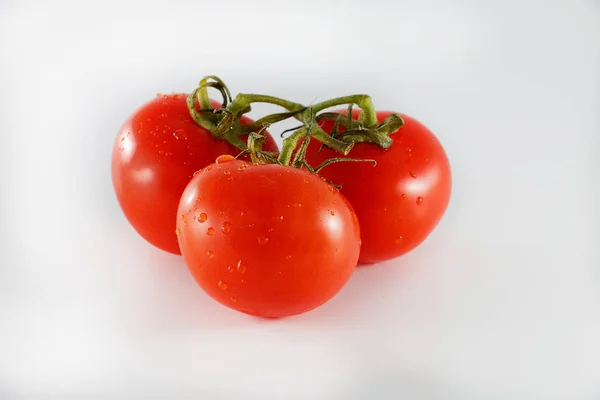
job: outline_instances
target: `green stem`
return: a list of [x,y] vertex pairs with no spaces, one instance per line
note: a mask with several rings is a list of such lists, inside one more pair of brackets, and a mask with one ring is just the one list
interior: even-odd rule
[[[361,110],[359,121],[365,126],[369,128],[375,127],[378,123],[376,111],[370,96],[362,94],[344,96],[324,101],[316,104],[312,106],[316,113],[317,113],[327,108],[348,104],[349,105],[356,104]],[[349,115],[350,119],[351,115]]]

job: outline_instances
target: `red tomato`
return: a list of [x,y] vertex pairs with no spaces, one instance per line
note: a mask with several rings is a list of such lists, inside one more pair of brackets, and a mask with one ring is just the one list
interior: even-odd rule
[[[402,113],[405,125],[392,135],[393,143],[391,147],[385,150],[373,144],[358,142],[347,157],[366,159],[373,159],[377,161],[375,168],[372,163],[337,163],[326,167],[319,173],[332,182],[342,186],[341,193],[351,202],[360,222],[362,245],[359,263],[373,263],[397,257],[413,249],[423,242],[439,222],[449,203],[451,188],[451,172],[447,155],[439,142],[430,130],[418,121]],[[316,166],[325,159],[339,157],[338,153],[326,148],[316,153],[321,144],[313,140],[309,146],[306,159],[311,165]],[[330,133],[334,125],[332,120],[322,120],[320,124],[326,132]],[[383,111],[376,113],[380,122],[392,113]],[[355,110],[353,118],[357,118],[360,110]]]
[[228,307],[248,314],[265,317],[282,317],[306,312],[326,302],[340,290],[350,277],[356,265],[360,249],[359,225],[352,208],[339,191],[314,174],[295,168],[272,164],[266,165],[252,165],[239,160],[231,161],[220,158],[218,164],[208,166],[193,178],[183,193],[179,207],[177,229],[181,251],[185,261],[196,281],[209,296]]
[[[112,157],[112,179],[117,198],[126,217],[138,233],[150,243],[166,251],[176,254],[180,254],[175,232],[176,211],[182,192],[196,171],[211,163],[221,154],[237,155],[240,151],[225,141],[218,141],[206,130],[195,123],[189,114],[186,102],[187,94],[158,95],[133,113],[121,128],[114,145]],[[264,145],[264,150],[277,151],[277,146],[269,135]],[[241,123],[252,123],[250,119],[243,117]],[[213,101],[213,107],[220,107],[219,103]]]

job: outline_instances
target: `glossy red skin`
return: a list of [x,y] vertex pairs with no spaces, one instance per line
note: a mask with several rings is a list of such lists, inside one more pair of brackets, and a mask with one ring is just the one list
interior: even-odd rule
[[337,189],[329,185],[316,175],[294,168],[277,165],[252,165],[236,160],[210,166],[194,177],[185,190],[179,206],[178,230],[180,247],[186,264],[197,282],[208,295],[225,306],[251,315],[273,318],[299,314],[315,308],[332,298],[344,285],[350,277],[356,265],[360,249],[360,236],[358,222],[350,205]]
[[[337,163],[326,167],[319,173],[332,182],[342,185],[341,192],[351,203],[358,217],[361,229],[362,246],[359,263],[365,264],[378,262],[394,258],[406,253],[420,245],[438,224],[448,206],[451,190],[451,171],[447,155],[439,142],[432,132],[417,120],[405,114],[401,114],[406,124],[390,136],[394,142],[390,148],[385,150],[373,144],[359,143],[350,152],[349,157],[377,160],[377,167],[370,163]],[[340,157],[339,153],[325,148],[317,154],[320,143],[312,140],[307,153],[307,161],[314,167],[327,158]],[[329,134],[333,126],[332,120],[321,121],[321,125]],[[380,122],[392,112],[381,111],[376,114]],[[358,118],[359,110],[353,112],[353,118]]]
[[[225,141],[218,141],[206,130],[195,123],[189,114],[186,102],[187,94],[173,94],[169,95],[159,95],[142,106],[131,115],[121,128],[114,145],[112,156],[112,179],[115,192],[120,205],[127,219],[141,236],[156,247],[174,254],[180,254],[175,231],[176,212],[181,195],[195,172],[211,163],[221,154],[239,155],[239,150]],[[277,145],[269,134],[263,149],[270,151],[277,151]],[[242,123],[252,122],[249,118],[243,117]],[[220,107],[219,103],[213,101],[213,107]]]

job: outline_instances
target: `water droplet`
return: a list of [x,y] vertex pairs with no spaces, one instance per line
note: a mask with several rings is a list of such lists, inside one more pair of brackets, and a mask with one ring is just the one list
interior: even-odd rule
[[284,217],[282,214],[279,218],[280,221],[283,221]]
[[228,286],[227,284],[221,281],[219,281],[217,285],[220,290],[226,290]]
[[297,208],[301,208],[302,206],[302,204],[300,203],[295,203],[294,202],[293,207]]
[[180,234],[180,229],[178,228],[176,228],[175,232],[178,237]]
[[410,153],[412,153],[412,148],[409,146],[408,145],[405,149],[409,154],[410,157],[411,154]]
[[236,297],[232,297],[234,296],[230,297],[230,301],[234,303],[237,301]]
[[212,170],[213,166],[212,168],[212,165],[208,165],[210,166],[204,167],[206,168],[203,170],[208,171]]
[[423,197],[419,197],[421,196],[417,197],[416,202],[416,203],[418,206],[422,205],[424,200]]
[[161,113],[161,117],[164,118],[168,117],[167,116],[167,114],[165,113]]
[[293,257],[291,255],[287,255],[285,258],[287,260],[289,260]]
[[210,236],[214,235],[215,230],[214,229],[213,227],[209,227],[208,229],[207,227],[206,234]]
[[231,155],[225,154],[226,155],[221,155],[216,159],[216,163],[223,163],[236,160],[236,158],[235,157]]
[[202,170],[198,170],[194,172],[193,175],[194,177],[200,173],[202,172]]
[[330,213],[333,217],[335,214],[336,213],[332,210],[330,210]]
[[229,170],[225,170],[222,172],[226,175],[230,175],[231,173],[231,171]]
[[183,221],[183,225],[186,226],[187,226],[187,221]]
[[125,137],[122,137],[121,139],[122,143],[125,139]]
[[222,169],[222,166],[218,164],[216,166],[217,169]]
[[221,230],[224,234],[228,234],[231,231],[232,225],[230,222],[224,222],[222,225]]
[[302,181],[306,184],[307,184],[310,182],[306,179],[305,179]]
[[399,244],[401,243],[403,239],[402,236],[398,236],[395,241],[398,245]]
[[404,193],[403,194],[402,192],[401,197],[404,201],[407,197],[408,196]]
[[245,171],[247,168],[247,164],[243,164],[239,166],[238,165],[238,170],[241,171]]
[[241,274],[245,273],[246,269],[246,264],[241,260],[240,259],[236,267],[237,272]]
[[185,218],[185,214],[181,214],[181,220],[184,220]]
[[178,99],[182,96],[179,94],[174,94],[173,97],[173,99],[177,100]]
[[329,185],[329,189],[332,193],[336,193],[338,190],[333,186]]
[[207,252],[207,256],[212,259],[213,257],[214,259],[214,252],[212,250],[208,250]]
[[198,215],[198,222],[201,223],[205,222],[207,219],[207,214],[203,212]]
[[234,269],[232,265],[230,265],[227,267],[227,271],[230,273],[232,273]]
[[410,176],[413,178],[416,178],[417,176],[414,172],[410,172]]
[[266,237],[261,235],[257,237],[258,244],[263,245],[268,243],[269,239]]

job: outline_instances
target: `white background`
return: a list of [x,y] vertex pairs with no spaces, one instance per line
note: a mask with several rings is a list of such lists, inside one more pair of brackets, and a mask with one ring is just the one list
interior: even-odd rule
[[[492,2],[370,1],[96,1],[92,2],[0,0],[0,130],[1,140],[0,399],[162,398],[167,399],[600,399],[600,281],[599,227],[600,181],[599,98],[600,3],[593,1],[496,1]],[[214,303],[196,286],[180,259],[149,246],[128,226],[113,196],[109,167],[112,142],[127,115],[158,92],[190,91],[204,74],[219,74],[235,92],[265,92],[303,102],[358,92],[371,93],[378,108],[407,112],[431,127],[448,151],[454,174],[453,200],[443,221],[424,245],[403,258],[358,271],[338,296],[318,310],[296,317],[268,322],[240,314]]]

